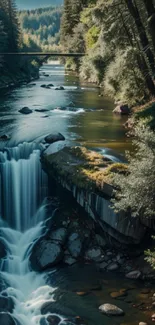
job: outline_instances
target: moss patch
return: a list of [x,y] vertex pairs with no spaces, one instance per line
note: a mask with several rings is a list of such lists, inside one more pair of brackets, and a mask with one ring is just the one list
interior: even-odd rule
[[77,186],[77,187],[91,190],[97,188],[101,190],[104,186],[104,184],[111,184],[112,180],[113,174],[117,172],[123,173],[127,171],[127,165],[119,163],[114,163],[105,157],[93,151],[90,151],[83,147],[66,147],[61,150],[53,154],[49,155],[44,155],[43,160],[46,165],[47,172],[53,173],[54,177],[56,174],[64,179],[68,182]]

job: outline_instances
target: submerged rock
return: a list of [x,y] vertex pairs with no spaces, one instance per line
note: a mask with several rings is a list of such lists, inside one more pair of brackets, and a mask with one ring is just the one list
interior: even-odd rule
[[10,136],[6,134],[0,136],[0,141],[3,140],[1,141],[6,141],[10,139]]
[[6,313],[0,313],[0,324],[3,325],[16,325],[16,323],[12,316],[10,314]]
[[46,112],[50,110],[47,109],[35,109],[36,112]]
[[30,256],[30,261],[32,269],[36,271],[42,271],[50,267],[52,267],[59,263],[63,258],[63,251],[60,245],[51,241],[44,239],[40,239],[33,247],[32,252]]
[[26,107],[24,107],[18,111],[22,114],[28,115],[26,114],[31,114],[33,112],[30,108]]
[[99,307],[99,310],[103,313],[109,316],[119,316],[124,315],[124,311],[115,305],[110,304],[106,303],[108,304],[104,304]]
[[64,90],[66,89],[62,86],[55,88],[55,90]]
[[58,134],[49,134],[49,135],[45,137],[45,141],[50,144],[58,141],[64,141],[65,139],[65,137],[60,133],[56,133]]
[[70,102],[67,106],[70,107],[75,107],[75,103],[74,102]]
[[46,85],[44,84],[40,86],[43,88],[46,88]]
[[47,318],[47,320],[49,324],[50,325],[58,325],[61,321],[60,317],[56,315],[49,315]]
[[52,84],[48,84],[49,87],[54,87],[54,85]]

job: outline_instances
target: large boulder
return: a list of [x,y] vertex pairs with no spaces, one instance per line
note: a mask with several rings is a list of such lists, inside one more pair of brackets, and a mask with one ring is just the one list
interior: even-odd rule
[[12,313],[12,312],[14,308],[14,303],[12,299],[11,298],[11,297],[0,296],[0,313],[3,312],[8,312]]
[[119,105],[112,111],[116,114],[127,115],[128,115],[132,112],[131,111],[128,105],[126,104],[123,105],[123,104]]
[[18,111],[22,114],[23,114],[27,115],[32,113],[33,112],[30,108],[26,107],[24,107]]
[[63,251],[60,245],[60,244],[51,241],[44,238],[42,238],[38,242],[37,241],[33,247],[32,252],[30,256],[30,261],[32,269],[36,271],[42,271],[54,266],[58,264],[63,258]]
[[64,141],[65,139],[65,137],[60,133],[56,133],[58,134],[49,134],[49,135],[45,137],[45,141],[50,144],[58,141]]
[[104,304],[99,307],[99,310],[103,313],[109,316],[119,316],[124,315],[124,314],[123,310],[118,307],[115,305],[114,305],[107,303],[108,304]]
[[16,325],[16,323],[12,316],[10,314],[6,313],[0,313],[0,324],[3,325]]
[[48,237],[49,235],[49,238],[53,241],[55,241],[61,244],[62,246],[65,242],[67,237],[67,229],[65,228],[60,228],[58,229],[57,229],[54,231],[49,232]]

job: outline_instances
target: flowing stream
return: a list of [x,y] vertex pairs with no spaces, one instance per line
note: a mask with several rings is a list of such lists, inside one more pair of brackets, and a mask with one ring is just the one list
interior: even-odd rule
[[35,240],[40,237],[44,229],[45,213],[46,204],[44,203],[47,193],[47,177],[41,169],[40,158],[40,151],[38,145],[33,144],[23,143],[17,147],[8,149],[0,154],[1,193],[4,193],[1,197],[1,215],[6,219],[1,222],[0,240],[4,242],[7,248],[8,254],[7,258],[1,262],[1,278],[7,283],[8,287],[0,295],[7,295],[13,298],[15,305],[13,313],[14,318],[22,325],[35,325],[40,324],[41,315],[40,314],[40,307],[47,301],[52,301],[52,295],[53,289],[45,284],[45,276],[32,272],[29,266],[29,257],[32,246]]

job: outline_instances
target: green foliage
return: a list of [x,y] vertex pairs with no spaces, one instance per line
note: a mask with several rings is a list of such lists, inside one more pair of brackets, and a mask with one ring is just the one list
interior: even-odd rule
[[155,218],[155,136],[154,132],[150,130],[151,129],[141,122],[136,126],[134,133],[133,145],[134,147],[134,154],[126,154],[129,162],[128,167],[128,171],[127,175],[114,174],[113,184],[117,187],[116,193],[116,197],[113,201],[115,209],[118,211],[122,210],[127,211],[134,217],[147,218]]
[[[18,19],[18,12],[17,12],[14,0],[1,0],[0,3],[0,46],[1,52],[17,52],[22,50],[26,51],[27,50],[32,50],[32,48],[36,47],[36,44],[28,41],[24,43],[24,40],[22,40],[20,27]],[[26,79],[38,76],[38,65],[36,62],[34,65],[34,58],[30,58],[22,57],[20,58],[15,56],[10,59],[10,57],[4,56],[2,55],[0,59],[0,86],[4,86],[6,80],[6,84],[15,80],[19,80],[23,78]]]
[[88,31],[86,34],[86,45],[87,49],[90,49],[94,47],[98,39],[100,32],[100,28],[96,26],[92,26]]
[[147,124],[151,129],[155,130],[155,103],[153,102],[145,106],[142,106],[141,110],[135,113],[135,119],[138,120],[140,119],[147,123]]
[[23,35],[23,37],[26,41],[27,42],[32,42],[45,51],[54,49],[55,51],[55,46],[58,46],[60,39],[60,24],[62,11],[61,7],[48,7],[46,8],[41,8],[29,11],[30,10],[20,11],[19,14],[19,19]]
[[[77,37],[76,27],[80,25],[80,33],[82,36],[82,46],[77,46],[78,50],[85,50],[87,56],[79,62],[77,62],[81,77],[102,85],[106,93],[117,100],[128,101],[131,105],[144,98],[147,100],[155,95],[155,87],[153,77],[155,74],[155,60],[154,53],[152,49],[155,44],[155,35],[153,27],[155,23],[152,18],[155,11],[155,6],[153,2],[150,10],[146,0],[139,1],[125,0],[121,2],[118,0],[96,0],[78,1],[79,7],[75,6],[75,0],[65,0],[61,29],[61,42],[63,49],[73,51],[76,49]],[[149,25],[147,22],[147,17],[149,17]],[[74,61],[74,67],[76,62]]]
[[[155,248],[152,252],[149,248],[149,250],[145,251],[146,258],[145,259],[151,266],[155,271]],[[153,239],[155,239],[154,236]]]

